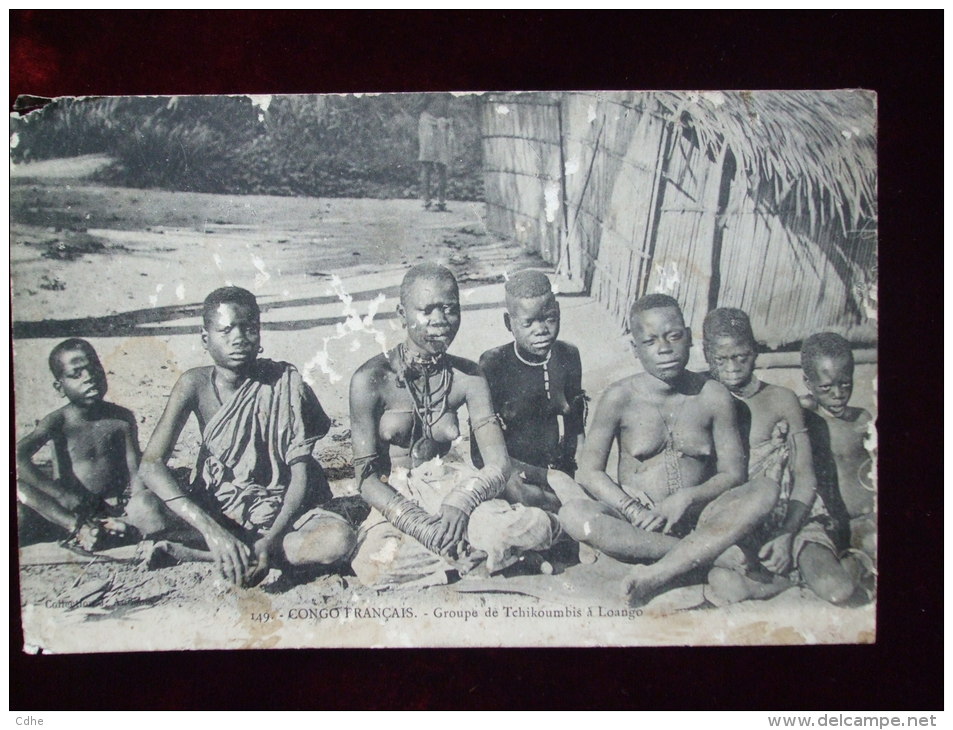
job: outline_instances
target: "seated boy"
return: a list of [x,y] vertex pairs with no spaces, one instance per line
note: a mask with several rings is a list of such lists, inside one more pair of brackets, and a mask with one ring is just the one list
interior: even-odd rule
[[845,603],[854,593],[853,578],[837,558],[838,552],[830,535],[831,519],[822,500],[816,497],[816,482],[810,445],[797,396],[788,389],[763,382],[754,375],[757,347],[747,314],[740,309],[720,308],[709,312],[704,321],[704,352],[713,377],[725,386],[734,397],[744,442],[749,445],[748,478],[766,477],[779,484],[780,494],[777,504],[766,519],[738,543],[742,554],[730,568],[730,553],[719,560],[709,574],[709,597],[716,602],[731,602],[755,598],[765,599],[793,586],[794,568],[817,595],[834,604]]
[[854,359],[848,341],[835,333],[820,333],[808,337],[803,344],[801,352],[802,371],[809,394],[801,397],[801,403],[807,412],[807,422],[814,450],[820,490],[828,489],[842,499],[850,522],[850,548],[861,551],[872,560],[876,560],[876,514],[875,491],[871,478],[872,459],[864,441],[873,427],[873,418],[866,409],[848,406],[853,388]]
[[[311,455],[313,444],[329,430],[330,422],[314,395],[291,364],[257,358],[260,351],[260,310],[253,294],[236,286],[214,290],[204,301],[202,341],[214,364],[186,371],[173,388],[165,410],[144,453],[140,473],[147,487],[154,493],[150,509],[152,518],[171,526],[169,510],[186,522],[204,543],[207,551],[160,544],[173,558],[214,561],[224,577],[236,585],[252,585],[263,578],[271,565],[302,567],[333,564],[348,558],[355,544],[355,533],[344,518],[316,506],[330,498],[329,487],[320,466]],[[165,464],[189,416],[196,416],[202,435],[201,451],[190,488],[184,491]]]
[[[634,349],[645,371],[618,381],[607,389],[598,404],[580,460],[579,481],[597,500],[575,500],[563,506],[558,517],[571,536],[624,563],[648,563],[634,566],[623,586],[629,605],[640,606],[674,585],[677,578],[709,565],[763,520],[777,501],[778,485],[763,477],[745,482],[745,460],[732,399],[723,386],[705,376],[687,370],[692,335],[674,298],[661,294],[649,294],[633,303],[629,317]],[[606,471],[612,445],[618,445],[618,481]]]
[[[140,462],[135,418],[129,410],[104,401],[107,390],[106,374],[92,345],[85,340],[72,338],[55,345],[49,356],[49,366],[54,377],[53,388],[68,400],[67,404],[43,418],[34,430],[17,444],[16,453],[18,474],[17,493],[21,535],[28,539],[26,526],[32,513],[61,528],[66,536],[65,545],[89,551],[102,547],[109,536],[127,534],[127,522],[116,518],[121,515],[128,489],[142,488],[135,476]],[[31,459],[46,442],[52,442],[55,479],[51,479],[40,472]]]
[[[511,275],[505,285],[507,310],[504,314],[504,324],[514,337],[512,342],[484,352],[479,363],[489,385],[494,410],[503,426],[506,445],[514,470],[504,495],[511,501],[558,511],[562,501],[586,496],[572,480],[576,470],[576,453],[584,431],[587,400],[581,385],[581,363],[578,348],[557,339],[560,328],[560,310],[548,278],[539,271],[523,270]],[[474,464],[480,468],[483,464],[476,439],[471,439],[471,454]]]

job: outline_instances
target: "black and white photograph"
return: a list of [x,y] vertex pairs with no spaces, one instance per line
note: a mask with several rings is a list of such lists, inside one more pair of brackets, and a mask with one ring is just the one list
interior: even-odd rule
[[448,92],[316,95],[123,96],[29,99],[11,120],[10,245],[20,607],[25,652],[65,653],[274,648],[695,646],[869,644],[877,640],[878,544],[877,418],[878,328],[877,94],[845,90]]

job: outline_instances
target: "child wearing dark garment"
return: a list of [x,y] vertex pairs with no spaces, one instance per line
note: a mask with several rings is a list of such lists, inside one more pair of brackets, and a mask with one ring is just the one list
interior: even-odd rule
[[[558,339],[560,328],[560,309],[548,278],[540,271],[524,270],[512,274],[505,283],[506,306],[504,324],[513,337],[513,341],[484,352],[480,359],[480,366],[489,384],[494,410],[503,427],[507,450],[515,467],[504,494],[509,500],[557,512],[565,501],[586,497],[572,479],[576,469],[576,455],[584,435],[587,399],[581,385],[581,359],[577,347]],[[471,440],[471,455],[475,464],[483,464],[476,441]]]

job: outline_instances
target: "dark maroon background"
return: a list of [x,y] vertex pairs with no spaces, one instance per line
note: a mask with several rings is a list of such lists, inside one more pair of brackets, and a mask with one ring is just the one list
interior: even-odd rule
[[942,305],[939,299],[942,271],[942,13],[685,13],[671,14],[352,12],[11,11],[11,107],[17,95],[249,93],[493,89],[678,89],[869,88],[879,92],[881,305],[880,430],[881,573],[877,645],[840,647],[540,650],[247,651],[39,657],[22,655],[15,559],[15,530],[11,530],[11,709],[494,708],[740,709],[937,709],[942,707]]

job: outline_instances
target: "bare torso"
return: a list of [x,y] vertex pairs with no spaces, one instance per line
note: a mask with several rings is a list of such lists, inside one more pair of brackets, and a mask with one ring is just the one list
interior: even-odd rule
[[681,487],[696,486],[709,477],[712,469],[713,445],[711,431],[713,414],[704,393],[704,384],[700,377],[691,394],[679,393],[661,395],[644,387],[649,376],[642,374],[626,379],[622,384],[628,400],[622,406],[618,436],[619,452],[619,483],[626,492],[643,491],[658,504],[674,490],[676,477]]
[[797,413],[792,413],[792,409],[800,407],[793,392],[785,388],[762,382],[761,387],[754,395],[744,399],[739,399],[747,408],[748,412],[745,424],[750,420],[750,428],[747,434],[743,433],[748,439],[750,446],[754,447],[771,439],[774,429],[780,422],[784,421],[791,425],[792,420],[800,420]]
[[194,412],[199,423],[200,430],[204,432],[206,425],[215,415],[240,385],[227,382],[216,376],[214,365],[197,368],[190,372],[194,407]]
[[[400,386],[396,374],[385,357],[381,354],[379,362],[375,362],[381,409],[378,427],[378,436],[381,443],[387,445],[392,466],[409,467],[411,442],[421,437],[421,425],[419,421],[415,424],[415,407],[413,398],[406,385]],[[430,427],[433,440],[437,442],[441,454],[445,455],[460,435],[457,411],[466,401],[466,381],[471,375],[463,360],[447,355],[447,360],[452,370],[452,382],[445,409],[439,406],[434,414],[435,420]],[[438,372],[429,376],[432,389],[437,390],[443,376]]]
[[133,414],[126,409],[109,403],[101,403],[96,407],[85,412],[71,405],[62,408],[61,430],[53,437],[56,475],[66,483],[81,486],[91,493],[104,498],[114,498],[122,495],[131,479],[126,459],[126,444],[132,430]]
[[848,407],[843,418],[834,418],[819,407],[817,411],[828,425],[831,449],[836,464],[839,488],[850,518],[873,513],[875,506],[875,494],[871,487],[871,476],[872,458],[863,444],[872,417],[865,409]]

